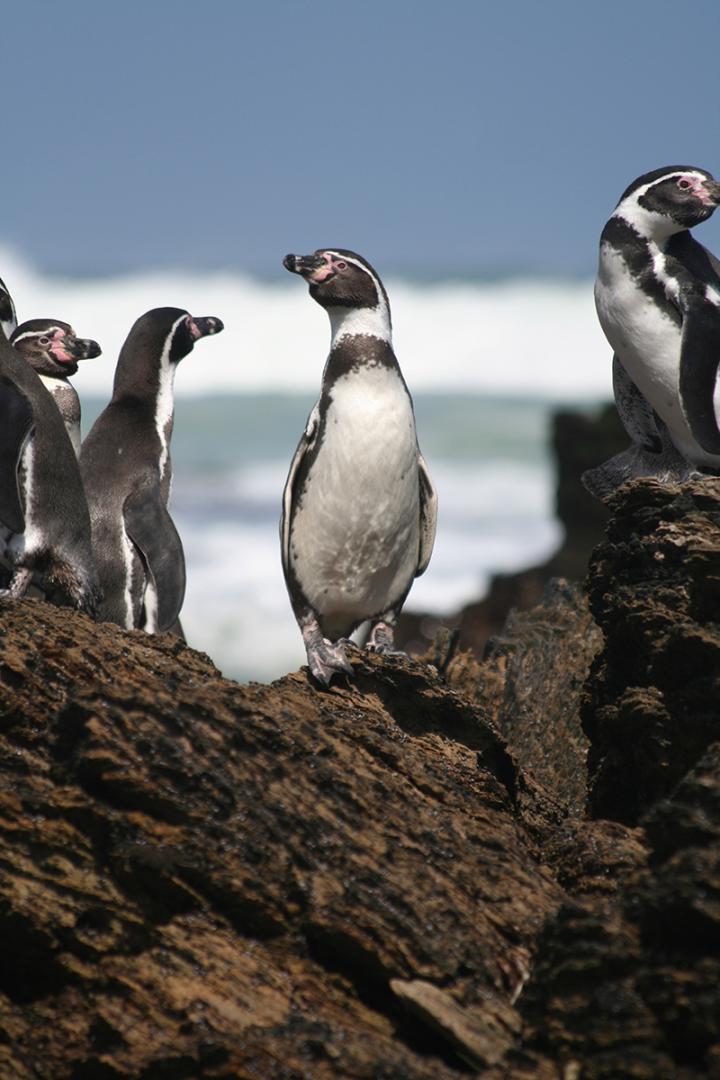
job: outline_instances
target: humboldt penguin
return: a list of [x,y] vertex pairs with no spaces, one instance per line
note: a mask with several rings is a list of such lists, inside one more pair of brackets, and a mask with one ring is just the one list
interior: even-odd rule
[[342,249],[320,249],[310,256],[286,255],[284,267],[307,280],[311,297],[327,311],[331,327],[331,347],[324,370],[319,400],[313,409],[293,459],[285,487],[280,529],[283,567],[292,607],[302,634],[312,675],[327,686],[335,673],[352,673],[342,641],[363,622],[371,622],[367,648],[379,652],[393,652],[395,623],[415,577],[423,573],[429,563],[436,530],[437,497],[418,446],[412,401],[392,347],[390,307],[385,289],[373,267],[356,253]]
[[0,333],[0,530],[4,558],[10,564],[11,580],[0,596],[15,599],[24,595],[34,574],[48,600],[95,614],[98,601],[98,585],[92,558],[90,520],[77,462],[67,431],[54,401],[36,373]]
[[33,319],[23,323],[15,329],[10,338],[10,342],[38,374],[43,384],[52,395],[64,422],[76,455],[79,456],[81,439],[80,431],[81,411],[79,397],[68,378],[77,372],[79,360],[100,356],[101,352],[99,345],[94,340],[78,338],[70,325],[59,320],[43,319]]
[[720,349],[720,262],[691,236],[690,228],[708,219],[720,203],[720,183],[704,170],[689,166],[670,166],[647,173],[635,180],[623,194],[601,235],[595,302],[601,326],[615,354],[613,364],[614,394],[620,417],[632,441],[632,448],[582,477],[588,489],[602,496],[631,476],[648,475],[681,480],[698,471],[720,472],[720,392],[716,388]]
[[150,310],[136,321],[122,347],[116,369],[112,398],[81,445],[80,468],[90,508],[94,553],[103,592],[100,617],[129,629],[140,628],[152,633],[175,629],[185,592],[185,565],[181,541],[167,508],[172,476],[170,449],[174,410],[173,387],[177,363],[192,350],[196,340],[222,331],[223,323],[216,317],[192,317],[186,310],[166,307]]

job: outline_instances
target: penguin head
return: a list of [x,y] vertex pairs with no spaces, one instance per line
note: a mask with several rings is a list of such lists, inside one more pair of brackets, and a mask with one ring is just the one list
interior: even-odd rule
[[283,261],[285,268],[302,276],[308,282],[310,294],[323,308],[364,308],[375,309],[384,307],[389,312],[389,304],[386,292],[380,278],[369,263],[356,253],[343,249],[318,249],[314,254],[306,256],[288,254]]
[[220,319],[212,316],[194,317],[186,310],[172,307],[163,307],[150,310],[135,321],[122,351],[135,356],[142,354],[161,364],[168,361],[172,364],[176,364],[192,351],[196,341],[204,337],[221,332],[225,326]]
[[25,322],[16,328],[10,338],[10,342],[15,348],[38,373],[43,375],[64,377],[75,374],[78,368],[78,361],[99,356],[102,351],[95,340],[78,338],[70,325],[59,320],[43,319],[33,319]]
[[623,193],[613,216],[622,217],[640,233],[650,239],[660,241],[674,234],[690,228],[708,219],[720,203],[720,182],[714,180],[711,174],[704,170],[688,166],[672,166],[655,170],[636,179]]

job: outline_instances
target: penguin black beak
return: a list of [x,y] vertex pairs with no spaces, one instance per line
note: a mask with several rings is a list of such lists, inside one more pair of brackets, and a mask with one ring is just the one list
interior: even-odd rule
[[702,185],[703,188],[710,196],[715,205],[720,205],[720,182],[713,180],[705,180]]
[[289,271],[306,277],[318,269],[326,264],[326,260],[321,256],[315,254],[306,256],[287,254],[283,260],[283,266]]
[[91,339],[76,339],[64,342],[65,347],[73,358],[79,360],[91,358],[95,358],[101,355],[101,349],[98,343]]
[[197,340],[201,338],[219,333],[224,329],[224,323],[217,317],[209,316],[207,317],[191,317],[189,321],[189,328],[193,339]]

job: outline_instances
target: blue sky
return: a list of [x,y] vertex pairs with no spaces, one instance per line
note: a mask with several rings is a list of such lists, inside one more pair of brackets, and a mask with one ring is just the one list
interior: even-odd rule
[[[607,0],[593,4],[566,0],[442,0],[333,0],[149,0],[107,4],[86,0],[24,0],[3,13],[4,205],[0,238],[43,269],[73,273],[109,272],[144,267],[241,268],[282,279],[281,256],[330,244],[355,248],[383,270],[430,278],[455,273],[535,272],[562,275],[593,273],[598,233],[623,188],[638,174],[663,164],[697,164],[720,175],[719,0]],[[720,251],[720,214],[697,235]]]

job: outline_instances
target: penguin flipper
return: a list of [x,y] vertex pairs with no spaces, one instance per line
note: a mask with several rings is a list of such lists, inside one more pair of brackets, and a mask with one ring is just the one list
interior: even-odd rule
[[624,428],[632,441],[650,453],[659,453],[662,449],[662,440],[658,427],[657,418],[652,407],[628,374],[617,355],[613,355],[612,371],[614,396],[617,411]]
[[164,504],[158,483],[141,488],[127,497],[123,506],[124,523],[128,535],[138,550],[148,573],[149,583],[155,589],[157,596],[157,631],[164,632],[176,623],[184,599],[186,580],[184,555],[181,541],[173,521]]
[[720,455],[720,431],[714,409],[714,395],[720,357],[720,309],[708,301],[693,304],[686,312],[684,319],[680,362],[679,393],[682,411],[694,437],[706,452]]
[[31,435],[34,427],[32,408],[27,398],[10,379],[0,376],[0,477],[4,478],[0,485],[0,521],[14,533],[22,533],[25,529],[24,507],[20,492],[18,477],[19,466],[24,445]]
[[437,495],[429,475],[423,456],[419,453],[418,458],[420,502],[420,528],[418,565],[415,576],[421,576],[428,566],[432,552],[437,528]]
[[299,472],[307,454],[314,444],[316,439],[319,425],[319,407],[316,403],[309,416],[305,430],[297,447],[291,463],[283,494],[282,512],[280,522],[281,549],[283,569],[287,575],[290,563],[290,531],[292,516],[296,500],[296,488]]

